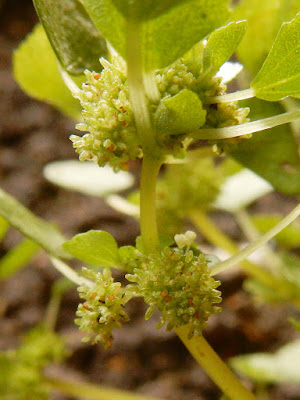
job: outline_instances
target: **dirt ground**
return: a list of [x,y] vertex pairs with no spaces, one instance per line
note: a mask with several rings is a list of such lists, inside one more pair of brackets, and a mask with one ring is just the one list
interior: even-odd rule
[[[74,132],[74,123],[49,106],[30,99],[18,87],[11,74],[11,59],[13,50],[38,21],[30,0],[6,0],[0,11],[0,174],[1,186],[37,214],[56,223],[67,237],[89,229],[103,229],[111,233],[117,240],[119,245],[132,244],[139,233],[138,225],[134,220],[117,213],[110,208],[101,200],[60,189],[47,182],[42,175],[43,166],[50,161],[77,158],[67,137]],[[68,377],[147,394],[171,400],[217,400],[221,396],[219,391],[188,353],[174,333],[155,329],[156,319],[145,321],[143,317],[145,307],[141,301],[135,300],[130,306],[131,321],[116,333],[113,347],[107,352],[98,345],[94,346],[81,343],[81,335],[74,323],[74,315],[79,300],[75,288],[65,293],[56,328],[65,338],[74,353],[60,370],[54,372]],[[223,359],[239,354],[257,351],[267,351],[276,349],[296,336],[286,321],[286,316],[294,312],[288,308],[254,304],[250,296],[241,289],[245,277],[236,271],[222,275],[223,313],[212,317],[205,333],[206,338]],[[59,275],[51,266],[46,254],[41,251],[27,267],[8,280],[0,282],[0,350],[17,346],[24,333],[43,319],[49,299],[51,285]],[[300,385],[270,386],[270,400],[295,400],[300,398]],[[257,210],[266,209],[270,201],[275,208],[284,209],[286,201],[281,195],[273,195],[255,206]],[[21,236],[14,230],[10,230],[0,249],[0,257],[19,240]],[[238,238],[241,233],[228,215],[219,215],[220,225],[229,227],[231,236]],[[54,392],[51,399],[72,400]],[[250,389],[252,383],[246,382]]]

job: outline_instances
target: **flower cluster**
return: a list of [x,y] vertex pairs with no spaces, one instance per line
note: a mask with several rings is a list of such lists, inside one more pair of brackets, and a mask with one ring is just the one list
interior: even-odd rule
[[[76,125],[78,130],[86,132],[82,137],[75,135],[70,137],[81,161],[87,160],[97,162],[101,167],[108,163],[115,171],[128,168],[128,161],[143,157],[140,139],[137,132],[133,113],[129,99],[129,93],[125,66],[120,57],[114,56],[111,63],[101,58],[103,69],[100,73],[86,71],[86,80],[79,95],[83,109],[82,114],[83,122]],[[201,101],[206,112],[206,121],[203,127],[215,128],[236,125],[247,121],[248,108],[239,108],[236,102],[216,104],[208,104],[207,97],[225,94],[227,87],[221,83],[222,78],[208,75],[203,72],[201,51],[198,47],[198,56],[195,56],[195,49],[169,67],[156,71],[155,79],[162,100],[176,95],[184,89],[188,89],[196,93]],[[185,146],[186,132],[181,135],[161,135],[157,131],[156,138],[158,145],[168,154],[181,155]],[[150,117],[153,119],[160,102],[153,103],[149,102]]]
[[103,273],[88,269],[83,269],[83,274],[94,282],[94,286],[90,287],[84,285],[78,288],[79,293],[81,298],[86,302],[79,304],[78,309],[76,314],[78,318],[74,322],[79,325],[79,329],[87,333],[83,341],[90,341],[94,343],[100,342],[105,348],[111,347],[113,338],[112,334],[113,328],[120,328],[124,322],[128,322],[129,318],[123,308],[127,302],[131,299],[132,293],[121,287],[121,283],[115,282],[109,269],[104,269]]
[[146,256],[140,253],[135,260],[135,267],[132,274],[127,274],[126,278],[131,282],[137,283],[132,285],[135,291],[142,296],[149,307],[146,313],[146,319],[150,318],[156,307],[162,313],[160,321],[156,328],[160,328],[167,322],[167,330],[186,325],[189,327],[189,336],[200,335],[210,315],[219,312],[220,308],[216,304],[221,302],[220,291],[216,290],[220,283],[210,276],[210,272],[204,255],[197,250],[190,247],[191,232],[186,233],[190,236],[182,238],[183,235],[175,235],[179,246],[174,248],[166,247],[157,254],[151,254]]
[[101,73],[85,71],[87,81],[83,85],[80,95],[80,99],[83,109],[82,113],[83,119],[82,123],[77,124],[76,128],[81,131],[88,131],[82,138],[73,134],[70,138],[77,153],[79,153],[81,161],[89,160],[97,162],[99,166],[103,166],[108,163],[116,172],[120,169],[128,169],[128,160],[133,160],[142,156],[140,145],[136,131],[133,114],[129,100],[127,81],[124,69],[118,59],[114,59],[114,63],[112,64],[101,58],[103,69]]
[[20,348],[14,350],[10,350],[0,353],[0,397],[4,400],[47,400],[49,397],[49,386],[43,379],[42,371],[44,367],[53,362],[61,362],[68,354],[62,339],[53,332],[43,327],[37,327],[32,330],[26,335]]

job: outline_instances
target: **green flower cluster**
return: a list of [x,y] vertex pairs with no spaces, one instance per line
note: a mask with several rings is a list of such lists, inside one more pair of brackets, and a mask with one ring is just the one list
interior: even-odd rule
[[61,362],[68,354],[61,338],[51,331],[43,327],[37,327],[30,331],[25,337],[21,347],[15,350],[10,350],[0,353],[0,396],[2,400],[47,400],[49,397],[49,386],[43,379],[42,372],[43,368],[49,364],[55,362]]
[[189,156],[186,163],[180,164],[171,164],[167,166],[163,177],[158,181],[157,190],[157,210],[160,234],[172,235],[181,230],[184,221],[193,210],[201,208],[206,209],[215,201],[225,177],[221,166],[215,166],[212,158],[202,158]]
[[[82,137],[75,135],[70,137],[81,161],[87,160],[97,162],[101,167],[108,163],[115,171],[128,168],[128,162],[142,157],[141,143],[137,133],[133,112],[130,103],[125,64],[119,57],[114,56],[111,63],[101,58],[103,69],[101,73],[86,71],[86,79],[79,96],[83,110],[82,112],[83,122],[76,125],[78,130],[86,132]],[[238,108],[236,102],[217,104],[206,104],[207,97],[225,94],[227,87],[221,83],[222,78],[208,75],[203,71],[201,51],[199,46],[178,61],[169,67],[156,72],[155,80],[162,100],[172,98],[184,89],[190,90],[196,93],[201,101],[206,112],[206,121],[203,127],[219,127],[236,125],[247,121],[248,108]],[[186,133],[164,135],[157,131],[156,138],[158,145],[167,154],[180,155],[185,147]],[[160,103],[149,103],[149,109],[152,122],[155,122],[155,113]]]
[[135,282],[137,285],[130,285],[139,295],[143,296],[145,301],[149,306],[145,316],[147,319],[151,317],[156,307],[162,313],[160,321],[156,328],[161,328],[166,322],[168,330],[185,325],[189,325],[189,334],[191,338],[194,335],[201,335],[202,331],[205,326],[209,316],[220,311],[220,308],[214,304],[221,303],[220,291],[216,290],[220,283],[210,276],[210,272],[204,255],[195,249],[190,247],[190,240],[185,237],[193,232],[188,232],[184,235],[176,235],[175,239],[178,243],[178,247],[171,248],[165,247],[159,254],[151,254],[146,256],[139,253],[135,261],[135,266],[132,274],[127,274],[126,277],[130,282]]
[[80,161],[88,160],[97,162],[99,166],[103,166],[108,163],[116,172],[120,169],[128,169],[128,160],[133,160],[142,156],[140,145],[136,131],[133,114],[129,100],[127,81],[124,68],[119,59],[113,58],[113,65],[106,60],[100,59],[104,70],[100,73],[85,71],[87,81],[83,85],[80,96],[81,104],[83,108],[82,114],[83,122],[76,125],[77,130],[90,132],[81,137],[73,134],[70,138],[76,151],[80,155]]
[[79,329],[87,333],[87,336],[82,340],[86,342],[91,341],[93,344],[99,342],[106,348],[111,347],[113,338],[112,334],[113,328],[120,328],[124,322],[128,322],[129,318],[123,308],[128,301],[132,298],[132,293],[121,287],[121,283],[115,282],[109,269],[104,269],[103,273],[94,271],[90,269],[83,269],[83,274],[95,283],[91,288],[85,285],[79,287],[78,290],[81,298],[86,302],[79,304],[78,309],[76,314],[78,318],[74,322],[79,325]]

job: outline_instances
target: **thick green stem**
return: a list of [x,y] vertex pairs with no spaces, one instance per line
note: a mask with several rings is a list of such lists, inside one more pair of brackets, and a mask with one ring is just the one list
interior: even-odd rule
[[142,172],[140,188],[140,217],[141,231],[144,249],[146,253],[151,253],[156,251],[159,243],[158,236],[156,216],[155,194],[156,182],[157,176],[161,165],[161,161],[152,157],[145,152],[142,167]]
[[[223,249],[232,255],[237,254],[240,250],[238,246],[223,232],[221,231],[205,213],[200,210],[196,210],[191,213],[190,218],[193,223],[197,228],[205,237],[207,240],[215,246]],[[275,278],[269,271],[265,270],[261,267],[246,260],[241,260],[240,265],[245,272],[262,283],[277,290],[281,287],[282,283]]]
[[142,44],[141,37],[142,33],[141,24],[132,19],[127,23],[127,71],[130,100],[135,119],[136,127],[144,148],[156,148],[155,138],[151,128],[151,124],[150,120],[144,83],[144,77],[142,53]]
[[72,396],[86,400],[111,400],[109,399],[118,400],[159,400],[153,397],[141,395],[124,391],[102,387],[96,385],[74,381],[67,381],[56,378],[51,378],[45,377],[46,382],[53,388],[69,396]]
[[189,331],[187,327],[183,326],[174,330],[196,360],[202,367],[210,377],[231,400],[256,400],[255,396],[245,388],[229,368],[219,357],[207,342],[203,336],[195,336],[188,340],[188,335]]

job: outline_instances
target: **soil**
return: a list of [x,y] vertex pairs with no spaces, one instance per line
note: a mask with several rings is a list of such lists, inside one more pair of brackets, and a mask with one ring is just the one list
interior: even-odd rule
[[[138,224],[132,219],[117,213],[101,200],[58,188],[47,182],[42,174],[43,166],[50,161],[76,158],[68,137],[74,130],[74,122],[47,105],[36,101],[24,94],[13,79],[11,69],[13,51],[38,20],[30,0],[6,0],[0,11],[0,172],[1,186],[38,215],[57,224],[67,237],[91,229],[102,229],[111,233],[117,240],[119,245],[132,244],[139,233]],[[132,320],[116,332],[114,344],[107,352],[98,345],[92,346],[81,342],[81,335],[74,323],[74,315],[79,301],[75,287],[64,294],[58,317],[57,331],[64,336],[73,353],[64,366],[51,372],[67,377],[146,394],[170,400],[215,400],[220,398],[220,392],[191,357],[174,333],[155,329],[157,316],[146,322],[143,317],[146,306],[139,300],[132,302],[129,309]],[[286,320],[295,311],[290,308],[281,306],[275,307],[255,303],[242,287],[245,276],[236,269],[222,275],[223,312],[211,318],[205,333],[206,338],[224,360],[238,354],[260,351],[273,351],[297,336]],[[50,296],[51,285],[60,276],[52,267],[46,254],[41,251],[28,266],[9,279],[0,282],[0,314],[1,320],[0,349],[15,348],[25,333],[43,319]],[[295,400],[300,398],[300,385],[275,385],[269,387],[270,399],[275,400]],[[286,207],[287,200],[279,194],[267,197],[256,205],[256,210],[266,210],[271,206],[281,210]],[[225,227],[231,236],[237,239],[242,235],[229,215],[217,215],[220,227]],[[0,257],[20,240],[21,235],[12,228],[1,245]],[[52,392],[51,399],[70,400],[73,398]],[[244,380],[246,385],[252,389],[251,382]]]

